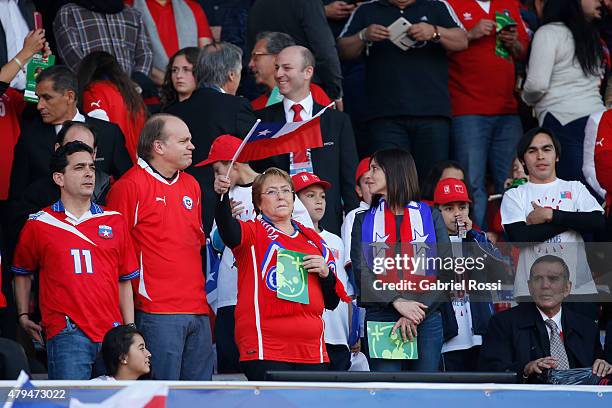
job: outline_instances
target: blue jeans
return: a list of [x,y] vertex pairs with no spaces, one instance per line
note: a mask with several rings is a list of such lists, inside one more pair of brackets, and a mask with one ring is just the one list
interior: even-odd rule
[[92,371],[101,347],[101,343],[92,342],[75,324],[67,319],[66,327],[61,332],[50,339],[47,343],[48,367],[48,378],[51,380],[89,380],[92,375]]
[[437,162],[449,159],[450,129],[450,121],[447,117],[437,116],[420,117],[410,116],[399,116],[374,119],[368,123],[370,134],[370,143],[369,154],[372,154],[378,150],[392,148],[401,148],[411,152],[417,169],[419,180],[424,180]]
[[195,381],[212,380],[213,360],[212,337],[208,315],[176,314],[153,314],[136,311],[136,326],[141,330],[145,338],[147,349],[152,353],[152,377],[157,380],[191,380]]
[[519,116],[513,115],[486,116],[480,115],[464,115],[454,117],[452,121],[452,131],[453,157],[463,166],[466,171],[467,182],[472,190],[474,223],[479,226],[484,228],[488,196],[485,182],[488,163],[496,193],[504,193],[504,183],[510,172],[513,160],[516,154],[516,146],[522,134],[522,128]]
[[[443,328],[441,315],[439,311],[435,311],[428,315],[422,323],[417,326],[417,332],[418,359],[414,360],[392,360],[373,358],[369,358],[369,364],[371,372],[393,372],[406,371],[429,372],[435,372],[439,371],[441,352],[443,341]],[[367,321],[396,321],[399,317],[396,312],[389,313],[383,312],[368,313],[366,310],[366,328],[367,326]],[[366,353],[368,349],[367,338],[367,334],[364,339],[364,349]],[[397,319],[389,319],[397,314]]]

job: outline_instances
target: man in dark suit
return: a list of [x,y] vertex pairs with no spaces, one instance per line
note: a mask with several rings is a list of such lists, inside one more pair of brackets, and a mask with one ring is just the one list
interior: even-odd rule
[[[186,123],[190,131],[195,149],[193,153],[193,163],[198,163],[204,160],[207,156],[213,141],[220,135],[229,134],[244,138],[256,120],[248,101],[241,97],[235,96],[241,78],[242,60],[242,51],[235,45],[223,42],[216,45],[210,45],[203,48],[198,65],[199,87],[187,100],[171,105],[165,112],[177,116]],[[203,200],[202,204],[204,230],[209,232],[214,218],[214,202],[210,199],[214,197],[213,184],[213,174],[210,166],[202,167],[195,167],[191,166],[186,171],[195,177],[199,183],[203,194]]]
[[97,137],[96,167],[117,179],[132,166],[132,162],[125,146],[125,139],[120,129],[117,125],[93,118],[83,116],[77,109],[77,79],[66,66],[53,66],[40,73],[37,78],[36,93],[40,99],[37,106],[40,115],[30,121],[24,122],[18,142],[15,149],[9,196],[12,200],[18,197],[32,182],[50,175],[49,165],[58,133],[63,123],[68,120],[72,120],[87,123],[95,130]]
[[602,359],[603,352],[599,336],[599,330],[595,322],[566,308],[562,308],[562,301],[570,294],[571,286],[569,270],[563,259],[552,255],[546,255],[537,259],[531,267],[528,285],[534,303],[522,303],[515,307],[492,317],[480,352],[480,368],[484,371],[507,371],[521,374],[524,382],[537,382],[537,375],[548,369],[563,369],[593,367],[593,373],[601,377],[612,373],[612,365]]
[[[342,205],[349,209],[356,208],[359,204],[355,192],[354,176],[358,161],[353,131],[349,118],[346,114],[329,108],[321,117],[321,130],[323,141],[323,147],[270,158],[254,163],[255,170],[262,171],[271,166],[279,167],[293,175],[302,171],[309,171],[330,182],[333,186],[325,192],[328,208],[321,222],[326,230],[339,234],[342,221]],[[265,122],[289,122],[309,119],[324,107],[314,103],[310,91],[310,84],[314,71],[315,60],[313,55],[307,48],[300,46],[292,46],[284,49],[278,54],[276,62],[276,79],[280,92],[284,97],[283,102],[268,107],[255,113]]]
[[282,32],[290,35],[295,40],[297,44],[306,47],[312,51],[316,59],[317,71],[315,75],[320,84],[330,98],[337,101],[341,106],[342,96],[342,74],[334,37],[327,22],[322,2],[309,0],[257,0],[250,10],[247,23],[247,34],[246,51],[249,56],[255,45],[257,34],[265,31]]

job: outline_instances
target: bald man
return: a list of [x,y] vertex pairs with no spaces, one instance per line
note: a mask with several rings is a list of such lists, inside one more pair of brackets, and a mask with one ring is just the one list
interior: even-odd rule
[[[328,208],[321,222],[323,228],[336,234],[340,233],[343,210],[343,205],[349,209],[359,206],[354,187],[354,175],[358,160],[353,131],[348,115],[329,108],[321,117],[321,129],[323,141],[323,147],[278,156],[253,163],[253,167],[260,171],[272,166],[281,168],[293,175],[303,171],[308,171],[316,174],[323,179],[331,182],[332,186],[326,193]],[[265,122],[292,122],[310,119],[324,107],[314,102],[310,90],[310,84],[315,71],[315,58],[308,48],[300,46],[292,46],[284,49],[278,54],[275,66],[275,80],[280,92],[284,97],[283,102],[266,108],[255,113]]]

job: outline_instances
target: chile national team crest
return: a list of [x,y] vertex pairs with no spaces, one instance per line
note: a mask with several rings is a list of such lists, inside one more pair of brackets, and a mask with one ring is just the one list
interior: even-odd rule
[[99,225],[98,233],[100,237],[101,237],[105,239],[112,239],[113,237],[113,232],[112,227],[105,225]]
[[183,204],[186,209],[191,210],[193,207],[193,200],[188,196],[184,196],[182,200]]

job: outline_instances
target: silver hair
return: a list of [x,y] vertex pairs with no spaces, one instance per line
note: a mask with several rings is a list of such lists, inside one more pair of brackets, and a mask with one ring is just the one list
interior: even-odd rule
[[242,50],[235,45],[226,42],[222,42],[217,44],[212,44],[205,47],[201,51],[198,63],[199,85],[209,84],[218,86],[222,86],[226,83],[231,72],[240,72],[242,68]]

